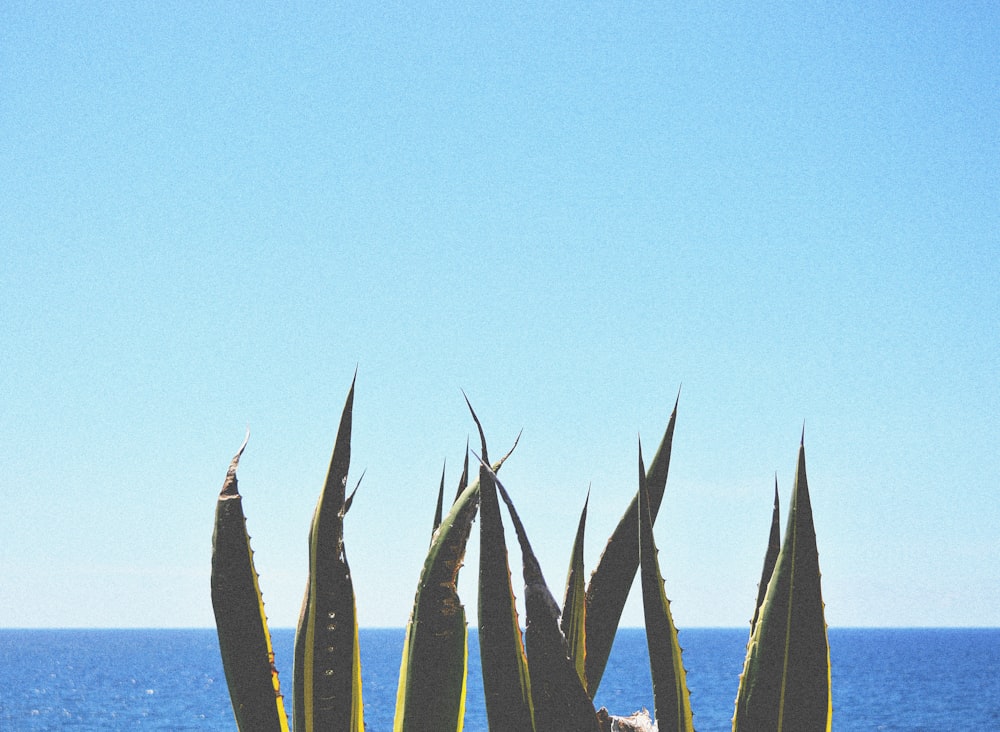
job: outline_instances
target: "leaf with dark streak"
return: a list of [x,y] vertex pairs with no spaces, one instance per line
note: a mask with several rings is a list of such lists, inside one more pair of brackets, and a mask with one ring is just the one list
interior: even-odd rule
[[294,727],[296,732],[317,732],[330,729],[354,732],[364,732],[363,709],[355,596],[343,539],[343,519],[349,504],[346,498],[346,485],[349,468],[354,384],[353,380],[341,418],[325,485],[316,507],[309,534],[309,570],[306,590],[295,638],[294,691]]

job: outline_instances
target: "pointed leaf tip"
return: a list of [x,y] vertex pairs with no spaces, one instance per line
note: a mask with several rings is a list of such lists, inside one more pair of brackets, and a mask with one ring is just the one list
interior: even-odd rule
[[467,436],[466,448],[463,463],[463,467],[454,501],[456,503],[468,485],[469,477],[469,459],[468,455],[469,451],[469,440]]
[[237,452],[231,462],[230,470],[234,473],[241,457],[248,443],[250,435],[249,425],[246,429],[244,438]]
[[[596,694],[609,656],[615,633],[640,562],[637,526],[639,497],[637,492],[605,546],[597,567],[592,574],[587,590],[587,618],[586,622],[587,652],[587,689]],[[648,483],[650,518],[655,521],[666,486],[677,409],[671,415],[662,439],[645,477]]]
[[238,728],[288,732],[287,719],[282,700],[268,627],[241,500],[237,489],[236,468],[249,436],[249,431],[231,464],[216,506],[215,525],[212,540],[211,596],[223,666]]
[[640,447],[639,472],[638,531],[641,581],[645,624],[656,715],[660,728],[688,732],[693,732],[693,719],[678,633],[672,617],[663,579],[657,558],[658,551],[653,537],[648,485]]
[[250,431],[248,426],[245,436],[238,450],[232,459],[227,471],[226,477],[220,495],[223,496],[234,496],[238,495],[238,487],[236,475],[240,459],[248,443]]
[[446,458],[442,470],[434,517],[432,532],[436,531],[442,520],[443,516],[443,506],[445,479],[446,467]]
[[362,730],[364,710],[357,631],[358,627],[354,589],[344,544],[344,516],[353,501],[354,493],[347,497],[347,481],[350,468],[352,415],[355,385],[352,381],[341,416],[325,482],[314,511],[309,533],[309,564],[305,594],[296,630],[293,672],[293,702],[294,728],[300,730],[325,729]]
[[797,475],[793,488],[784,537],[756,622],[752,629],[737,697],[733,731],[771,729],[831,729],[832,711],[830,660],[817,548],[805,468],[804,447],[800,446]]
[[780,510],[777,477],[775,477],[774,494],[772,517],[768,545],[765,555],[754,613],[751,623],[751,636],[759,618],[764,599],[780,550],[781,541],[779,516]]
[[345,516],[349,510],[353,502],[355,496],[365,475],[365,471],[363,471],[350,495],[346,499],[340,516]]
[[585,633],[586,611],[586,592],[584,570],[584,546],[586,521],[589,504],[590,488],[588,487],[587,495],[582,509],[572,550],[569,569],[567,575],[560,626],[567,643],[570,659],[573,663],[581,683],[586,688],[586,640]]
[[488,460],[484,430],[478,417],[468,397],[462,389],[462,393],[472,417],[477,427],[481,442],[483,455],[482,459],[483,461]]

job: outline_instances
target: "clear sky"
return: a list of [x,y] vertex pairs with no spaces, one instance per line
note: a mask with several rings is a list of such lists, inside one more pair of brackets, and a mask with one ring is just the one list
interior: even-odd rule
[[[787,508],[802,424],[830,625],[999,625],[1000,617],[1000,23],[995,2],[785,4],[682,3],[499,7],[494,4],[185,4],[111,3],[5,3],[0,14],[0,620],[3,626],[212,626],[208,568],[215,499],[247,424],[253,432],[238,475],[272,625],[295,625],[305,580],[307,531],[352,375],[358,368],[352,479],[367,471],[345,529],[363,626],[404,625],[428,541],[442,464],[452,491],[472,426],[460,390],[468,392],[499,455],[523,428],[521,444],[503,471],[555,595],[560,598],[579,511],[590,486],[589,570],[636,487],[637,438],[651,456],[681,388],[671,474],[656,532],[668,592],[680,627],[748,624],[767,539],[775,474]],[[474,619],[476,543],[471,541],[462,592]],[[632,598],[624,623],[641,624],[641,608]]]

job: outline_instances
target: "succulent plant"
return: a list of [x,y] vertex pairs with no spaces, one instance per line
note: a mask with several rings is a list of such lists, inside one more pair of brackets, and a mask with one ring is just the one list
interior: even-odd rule
[[[665,492],[677,407],[675,402],[664,436],[647,471],[639,448],[638,489],[611,536],[588,583],[584,579],[583,541],[587,503],[580,517],[561,607],[550,591],[512,499],[497,474],[510,453],[491,465],[482,425],[469,404],[480,438],[478,479],[470,483],[468,456],[453,504],[445,514],[442,475],[431,541],[421,572],[405,636],[395,710],[394,732],[459,732],[463,729],[468,665],[468,623],[456,584],[474,521],[479,514],[478,631],[488,725],[497,732],[569,732],[655,729],[646,711],[618,717],[593,706],[630,588],[640,573],[657,731],[693,731],[694,721],[682,653],[659,566],[652,528]],[[733,716],[733,730],[801,732],[831,729],[830,661],[815,535],[807,483],[803,439],[784,540],[779,542],[777,486],[770,537]],[[364,725],[355,597],[344,542],[344,520],[355,494],[347,495],[354,388],[352,383],[343,411],[327,478],[309,531],[309,577],[295,639],[293,717],[295,732],[362,732]],[[212,598],[222,659],[238,728],[243,731],[280,732],[289,729],[236,477],[246,440],[231,463],[217,504],[212,561]],[[510,516],[520,548],[524,586],[525,622],[522,630],[513,590],[500,504]]]

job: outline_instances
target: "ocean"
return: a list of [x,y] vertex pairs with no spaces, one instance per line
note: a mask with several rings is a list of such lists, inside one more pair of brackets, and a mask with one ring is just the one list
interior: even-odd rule
[[[0,690],[0,730],[13,732],[51,730],[236,730],[214,630],[33,630],[0,629],[0,664],[5,678]],[[834,716],[833,730],[846,731],[1000,732],[1000,629],[835,629],[830,630]],[[680,631],[697,729],[701,732],[728,731],[747,637],[744,629],[692,629]],[[402,629],[361,629],[360,636],[367,728],[373,732],[391,730],[403,634]],[[595,702],[616,714],[627,714],[643,707],[653,709],[644,630],[621,629]],[[470,634],[470,676],[465,729],[474,732],[486,729],[475,632]],[[290,715],[293,629],[273,631],[276,658]]]

